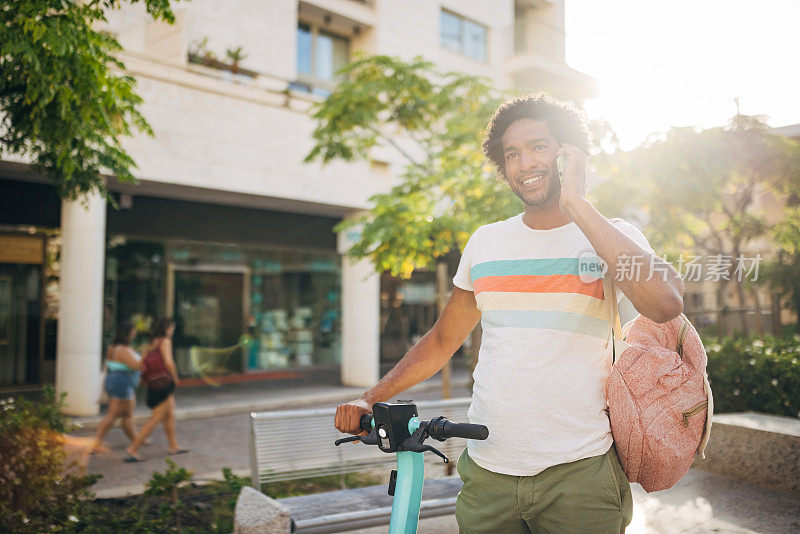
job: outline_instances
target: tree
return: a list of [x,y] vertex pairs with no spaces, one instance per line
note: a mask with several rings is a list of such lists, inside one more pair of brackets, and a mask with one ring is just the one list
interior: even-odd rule
[[800,271],[800,208],[797,204],[797,196],[795,195],[795,201],[787,208],[785,216],[772,230],[773,241],[780,246],[777,261],[772,261],[765,265],[763,281],[774,290],[779,291],[784,304],[794,310],[797,317],[795,327],[800,333],[800,276],[797,275]]
[[[609,179],[592,191],[601,210],[641,217],[646,223],[653,246],[671,257],[687,252],[702,251],[708,258],[719,257],[731,258],[731,264],[723,267],[724,273],[735,285],[740,307],[745,305],[745,284],[733,276],[737,261],[746,250],[748,244],[767,233],[770,226],[764,213],[755,212],[756,197],[765,192],[782,195],[799,173],[798,145],[784,138],[771,134],[761,118],[737,114],[727,126],[702,130],[691,128],[674,128],[665,134],[652,137],[639,147],[629,152],[618,151],[612,154],[601,154],[596,160],[599,171]],[[718,304],[724,304],[727,282],[722,278],[717,290]],[[742,314],[742,330],[747,330]]]
[[[481,133],[499,100],[487,80],[462,74],[438,72],[430,63],[417,58],[409,62],[386,56],[373,56],[360,59],[346,66],[341,73],[344,78],[326,100],[317,106],[313,116],[318,124],[313,134],[316,144],[305,161],[320,160],[324,163],[339,159],[349,161],[369,159],[370,149],[380,145],[392,147],[407,164],[399,182],[390,192],[372,197],[373,208],[362,216],[339,224],[337,232],[358,226],[361,230],[360,238],[349,251],[350,257],[369,258],[378,272],[389,271],[392,275],[407,278],[416,270],[436,270],[440,314],[446,297],[447,270],[443,268],[445,256],[462,248],[473,231],[480,225],[506,218],[521,211],[521,203],[495,175],[481,152]],[[449,372],[446,366],[444,373],[445,382]]]
[[[121,181],[135,182],[131,169],[136,165],[120,144],[120,139],[136,130],[152,134],[150,127],[138,110],[142,100],[135,92],[135,79],[123,74],[124,66],[113,54],[123,49],[113,36],[93,28],[106,20],[105,11],[122,5],[127,0],[16,0],[3,3],[0,9],[0,154],[14,154],[30,158],[33,166],[50,177],[61,197],[75,199],[95,191],[107,194],[103,174],[111,174]],[[167,0],[142,0],[153,19],[174,22],[174,15]]]

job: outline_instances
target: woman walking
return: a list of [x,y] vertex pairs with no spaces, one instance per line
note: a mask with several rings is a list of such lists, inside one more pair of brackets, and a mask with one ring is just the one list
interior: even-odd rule
[[108,412],[98,427],[91,452],[96,452],[102,449],[102,442],[115,422],[121,418],[121,428],[128,438],[133,442],[136,436],[133,424],[133,414],[135,406],[135,389],[139,382],[141,363],[141,356],[132,348],[131,344],[136,334],[136,328],[129,322],[120,322],[111,345],[108,350],[106,358],[107,376],[104,384],[104,388],[109,398]]
[[153,328],[153,335],[143,360],[142,379],[147,391],[146,403],[153,411],[150,418],[142,427],[139,433],[126,450],[128,454],[125,462],[139,462],[144,460],[138,454],[139,448],[160,422],[163,422],[166,435],[169,446],[169,454],[179,454],[189,452],[188,449],[181,449],[178,444],[176,429],[174,392],[179,380],[175,363],[173,358],[171,338],[175,329],[175,324],[173,320],[166,318],[159,318]]

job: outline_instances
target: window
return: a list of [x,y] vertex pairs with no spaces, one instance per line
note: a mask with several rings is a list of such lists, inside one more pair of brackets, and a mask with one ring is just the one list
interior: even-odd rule
[[341,361],[341,260],[336,252],[328,250],[294,250],[284,247],[167,239],[147,240],[116,234],[108,244],[107,257],[113,258],[118,268],[106,271],[106,298],[112,302],[116,321],[129,320],[138,315],[145,322],[168,311],[177,322],[173,343],[173,353],[180,376],[212,378],[217,376],[270,370],[277,368],[339,365]]
[[443,10],[440,19],[441,29],[441,47],[459,53],[480,61],[487,61],[487,28],[460,16]]
[[525,22],[525,11],[519,9],[515,9],[514,39],[514,51],[516,54],[520,54],[524,53],[526,46],[527,34]]
[[690,306],[694,310],[703,308],[703,293],[689,293],[687,295]]
[[298,81],[291,84],[292,88],[316,94],[322,96],[327,96],[338,80],[335,73],[349,62],[349,40],[343,37],[329,33],[311,24],[299,23],[297,35],[297,63]]

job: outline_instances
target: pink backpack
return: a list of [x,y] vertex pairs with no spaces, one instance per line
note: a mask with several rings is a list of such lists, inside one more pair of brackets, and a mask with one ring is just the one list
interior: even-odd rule
[[[614,340],[613,327],[610,336],[612,343],[612,362],[615,353],[620,355],[614,363],[607,384],[606,395],[613,438],[620,462],[630,482],[638,482],[647,493],[671,488],[687,473],[693,462],[695,452],[704,457],[704,450],[709,438],[713,411],[713,399],[706,372],[707,359],[703,345],[696,330],[685,316],[681,315],[666,323],[656,323],[641,314],[624,326],[622,340]],[[618,328],[616,298],[613,284],[604,283],[612,289],[604,293],[611,296],[610,323]]]

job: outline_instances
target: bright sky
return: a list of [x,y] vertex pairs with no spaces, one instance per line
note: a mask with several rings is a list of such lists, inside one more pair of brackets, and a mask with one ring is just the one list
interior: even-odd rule
[[569,66],[596,78],[600,92],[600,97],[586,103],[589,118],[605,117],[619,135],[623,149],[635,148],[649,133],[668,130],[670,126],[695,125],[705,127],[724,125],[735,113],[734,97],[739,97],[742,114],[767,115],[770,127],[800,123],[800,0],[673,0],[669,2],[649,0],[566,0],[566,59]]

